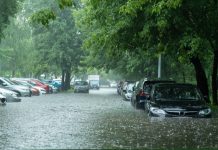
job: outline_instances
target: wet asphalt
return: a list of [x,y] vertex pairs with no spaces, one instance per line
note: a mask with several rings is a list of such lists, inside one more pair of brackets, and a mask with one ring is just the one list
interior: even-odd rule
[[103,88],[99,90],[92,90],[89,94],[81,93],[62,93],[22,98],[22,101],[17,103],[9,103],[5,106],[0,106],[0,150],[27,149],[137,149],[175,149],[188,148],[200,149],[211,148],[218,149],[218,117],[206,119],[192,118],[149,118],[143,110],[136,110],[131,106],[129,101],[124,101],[121,97],[117,95],[115,88]]

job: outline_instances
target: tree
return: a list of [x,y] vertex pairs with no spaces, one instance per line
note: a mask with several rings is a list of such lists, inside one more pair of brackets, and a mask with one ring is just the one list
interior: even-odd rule
[[[68,8],[63,9],[65,10],[56,11],[57,15],[55,20],[52,22],[50,22],[49,26],[46,27],[37,25],[35,27],[34,33],[33,33],[35,37],[35,43],[41,57],[39,60],[45,64],[47,64],[47,67],[51,66],[56,65],[61,68],[62,76],[63,89],[66,90],[70,88],[71,74],[74,71],[78,70],[78,66],[80,65],[80,61],[83,54],[81,50],[81,46],[82,42],[80,38],[81,34],[80,34],[75,26],[74,17],[73,19],[72,13],[72,9]],[[45,68],[43,71],[47,70],[48,72],[50,68]]]
[[0,47],[1,55],[0,53],[1,61],[1,66],[3,67],[1,71],[6,72],[10,72],[8,75],[12,77],[17,76],[28,76],[31,74],[33,66],[34,53],[33,42],[31,36],[31,30],[30,26],[26,23],[24,22],[20,22],[18,15],[16,15],[16,18],[12,18],[10,19],[10,23],[4,31],[4,35],[5,35],[1,42]]
[[1,0],[0,3],[0,39],[2,38],[3,34],[2,35],[3,30],[9,22],[9,17],[14,15],[17,11],[18,10],[18,6],[19,2],[23,1],[21,0]]
[[[179,0],[175,1],[169,0],[162,0],[146,1],[142,0],[110,1],[104,1],[93,0],[89,1],[86,1],[82,14],[83,15],[81,26],[88,32],[85,44],[86,48],[94,52],[91,53],[104,53],[109,56],[109,58],[123,54],[127,51],[128,53],[139,54],[143,51],[149,52],[151,54],[155,55],[159,53],[163,53],[179,60],[187,60],[187,64],[192,63],[196,72],[196,78],[198,86],[204,95],[208,96],[208,85],[205,70],[203,67],[207,57],[211,55],[212,46],[216,43],[216,32],[213,33],[217,25],[215,21],[217,16],[216,1],[197,1]],[[216,57],[217,59],[216,50],[213,54],[214,58],[214,64],[212,76],[213,86],[213,102],[217,101],[214,82],[217,75]],[[206,29],[210,28],[208,33]]]

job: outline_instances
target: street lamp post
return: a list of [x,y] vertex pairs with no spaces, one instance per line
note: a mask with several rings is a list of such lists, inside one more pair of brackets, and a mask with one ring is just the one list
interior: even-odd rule
[[161,54],[159,54],[158,63],[158,79],[162,78],[161,77]]

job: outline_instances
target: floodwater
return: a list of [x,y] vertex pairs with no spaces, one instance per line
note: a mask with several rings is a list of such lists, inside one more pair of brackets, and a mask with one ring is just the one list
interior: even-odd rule
[[181,118],[149,118],[143,110],[137,110],[132,107],[128,101],[123,101],[121,97],[116,94],[116,89],[103,89],[90,91],[90,94],[76,93],[68,93],[54,94],[24,98],[22,98],[22,102],[16,103],[9,103],[5,106],[0,106],[0,149],[7,150],[16,149],[103,149],[131,149],[140,148],[145,149],[168,148],[173,149],[180,148],[191,148],[200,149],[211,148],[218,149],[218,118],[214,117],[209,119]]

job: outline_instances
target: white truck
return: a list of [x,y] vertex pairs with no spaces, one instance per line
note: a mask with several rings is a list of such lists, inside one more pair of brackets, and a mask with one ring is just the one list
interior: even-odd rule
[[90,89],[99,89],[100,87],[100,76],[98,75],[88,75],[88,78]]

